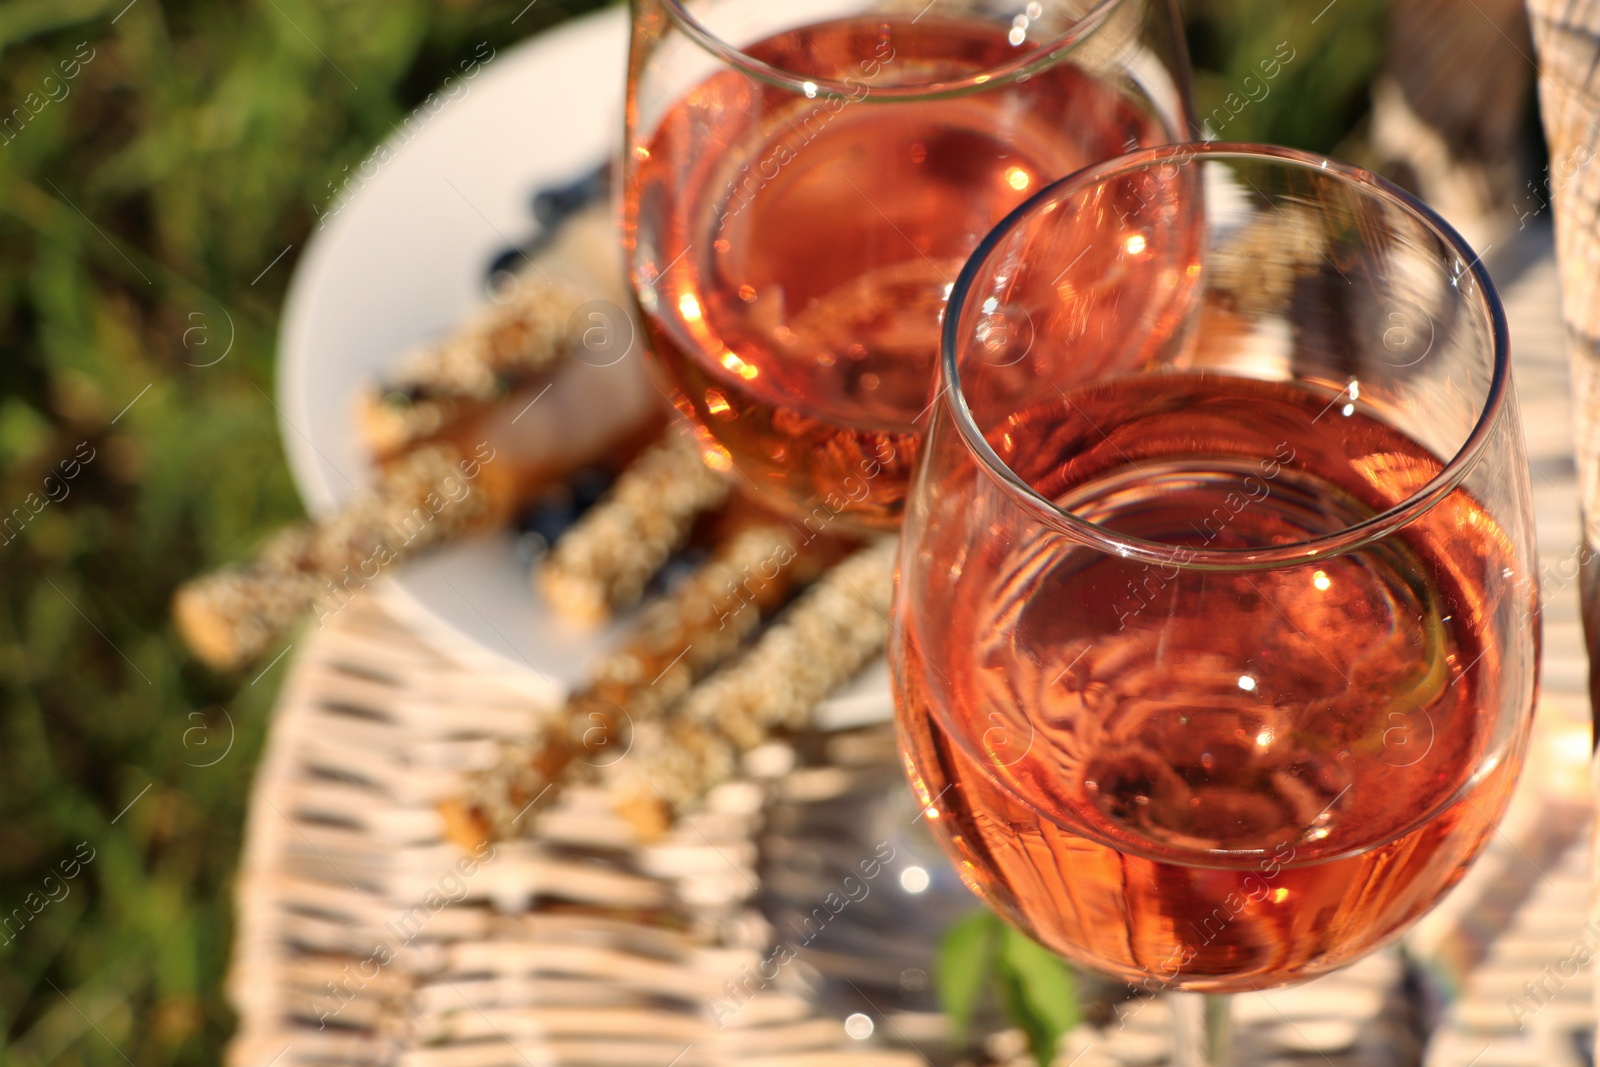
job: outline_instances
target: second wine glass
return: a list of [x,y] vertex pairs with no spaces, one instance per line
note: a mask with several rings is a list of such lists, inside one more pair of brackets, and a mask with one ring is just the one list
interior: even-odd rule
[[846,0],[817,7],[784,0],[634,0],[625,161],[625,240],[630,275],[655,356],[674,388],[675,404],[698,428],[714,463],[738,469],[741,486],[818,532],[892,528],[898,523],[934,379],[940,315],[962,262],[994,224],[1039,187],[1071,171],[1136,147],[1182,140],[1190,128],[1187,61],[1172,0]]
[[[958,279],[944,333],[943,385],[905,519],[891,656],[903,750],[915,793],[961,876],[1003,915],[1056,951],[1147,992],[1232,993],[1303,981],[1345,965],[1400,933],[1454,885],[1494,831],[1521,766],[1536,694],[1539,622],[1531,500],[1500,305],[1478,257],[1436,214],[1367,171],[1289,149],[1216,143],[1148,149],[1085,170],[1043,191],[988,237]],[[1186,1045],[1184,1062],[1221,1062],[1222,1042],[1203,1036]]]

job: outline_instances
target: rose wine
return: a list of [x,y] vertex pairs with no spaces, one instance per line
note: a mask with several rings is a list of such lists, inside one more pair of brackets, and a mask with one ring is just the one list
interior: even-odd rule
[[[1486,635],[1533,624],[1530,585],[1512,582],[1510,547],[1493,517],[1461,489],[1401,532],[1365,548],[1299,565],[1241,573],[1138,563],[1042,534],[1009,542],[964,532],[965,517],[929,513],[911,584],[902,572],[900,626],[892,651],[903,756],[928,818],[967,883],[1012,921],[1064,956],[1144,985],[1228,993],[1307,979],[1346,964],[1414,921],[1460,878],[1502,813],[1522,759],[1524,717],[1500,709],[1531,706],[1534,668],[1507,661]],[[1344,529],[1403,501],[1443,469],[1436,455],[1379,420],[1298,386],[1180,373],[1126,378],[1074,393],[985,430],[1001,459],[1048,500],[1111,531],[1192,551],[1293,543]]]
[[633,153],[627,231],[634,281],[653,351],[675,387],[675,401],[702,431],[708,447],[743,473],[745,484],[787,512],[853,527],[892,527],[899,519],[918,442],[917,420],[931,400],[942,306],[966,256],[1002,217],[1045,183],[1095,161],[1174,137],[1147,107],[1064,59],[1027,77],[933,99],[909,99],[896,88],[967,78],[1006,63],[1027,51],[1007,40],[1010,27],[928,13],[919,18],[863,17],[817,23],[760,41],[744,51],[755,60],[841,83],[850,90],[807,98],[726,69],[688,91]]

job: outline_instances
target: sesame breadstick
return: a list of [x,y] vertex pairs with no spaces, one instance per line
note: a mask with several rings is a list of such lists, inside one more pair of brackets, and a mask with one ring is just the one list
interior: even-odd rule
[[453,446],[435,445],[413,451],[388,467],[377,484],[355,498],[327,521],[289,529],[272,538],[254,560],[183,584],[175,594],[173,610],[179,633],[200,659],[218,670],[242,667],[265,651],[298,617],[313,607],[331,614],[392,563],[453,538],[467,530],[489,526],[505,517],[505,502],[475,488],[473,483],[494,452],[465,457]]
[[546,383],[454,422],[434,440],[379,463],[376,485],[342,505],[339,512],[286,539],[275,554],[180,588],[174,605],[180,632],[207,663],[221,670],[242,666],[264,651],[298,614],[316,607],[319,620],[394,563],[472,531],[504,525],[525,502],[584,467],[620,468],[660,435],[666,417],[637,357],[601,368],[581,359],[565,359]]
[[218,671],[243,666],[267,648],[302,615],[318,594],[322,579],[302,564],[309,554],[312,529],[302,526],[279,531],[267,540],[254,560],[183,584],[174,596],[173,613],[180,636],[199,659]]
[[727,536],[712,559],[681,582],[664,598],[646,606],[629,640],[598,663],[592,684],[569,699],[553,730],[528,745],[508,747],[498,767],[476,781],[470,795],[441,808],[454,837],[468,846],[486,838],[511,836],[513,819],[531,802],[562,782],[596,777],[618,750],[628,750],[635,729],[660,717],[700,679],[736,654],[746,637],[837,557],[839,544],[824,538],[804,545],[791,527],[756,519]]
[[361,396],[357,420],[364,441],[375,455],[386,456],[438,432],[471,405],[492,403],[507,396],[517,385],[552,369],[567,352],[570,316],[586,300],[584,291],[566,282],[549,278],[532,262],[497,289],[493,300],[473,312],[462,325],[440,342],[419,346],[402,358],[389,376]]
[[895,539],[888,537],[851,555],[802,595],[752,648],[731,665],[692,689],[667,719],[640,731],[628,759],[618,761],[607,782],[619,809],[648,837],[670,826],[672,812],[736,774],[740,756],[768,740],[775,731],[804,727],[817,703],[861,670],[884,647],[888,634]]
[[671,427],[658,445],[644,453],[619,479],[611,491],[558,540],[552,553],[535,572],[536,587],[559,614],[575,623],[592,625],[603,621],[613,612],[637,605],[647,583],[686,538],[699,514],[718,508],[727,498],[731,482],[702,462],[701,449],[688,433]]

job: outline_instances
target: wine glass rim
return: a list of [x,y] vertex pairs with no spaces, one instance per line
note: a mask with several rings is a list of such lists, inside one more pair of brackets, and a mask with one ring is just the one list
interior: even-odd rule
[[[1009,61],[956,79],[925,83],[873,87],[869,95],[885,101],[943,97],[1003,84],[1052,63],[1098,30],[1112,11],[1127,0],[1099,0],[1065,30]],[[856,97],[862,86],[847,79],[833,79],[789,71],[750,56],[746,52],[722,39],[688,10],[687,0],[660,0],[676,24],[699,45],[737,69],[764,82],[795,90],[809,97],[826,95]]]
[[[965,264],[947,300],[941,343],[942,397],[967,445],[987,475],[1042,523],[1090,547],[1127,558],[1193,570],[1227,571],[1261,570],[1298,564],[1343,553],[1384,538],[1413,523],[1457,488],[1480,459],[1506,403],[1510,377],[1508,325],[1498,293],[1480,257],[1449,223],[1422,201],[1391,182],[1363,168],[1314,153],[1273,145],[1211,141],[1165,145],[1142,149],[1081,169],[1044,187],[1004,218],[980,243]],[[1478,419],[1462,445],[1433,478],[1402,501],[1380,513],[1333,533],[1270,547],[1201,549],[1132,537],[1069,513],[1036,491],[1004,462],[984,438],[964,394],[958,365],[959,325],[966,298],[990,253],[1043,204],[1119,175],[1166,164],[1184,165],[1201,158],[1265,160],[1333,174],[1414,215],[1460,257],[1475,280],[1493,330],[1493,369]]]

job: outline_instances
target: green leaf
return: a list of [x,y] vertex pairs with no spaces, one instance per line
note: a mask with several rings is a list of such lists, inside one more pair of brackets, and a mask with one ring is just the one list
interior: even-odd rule
[[992,970],[1004,925],[994,913],[985,908],[974,912],[953,924],[941,939],[935,965],[936,981],[942,1007],[952,1024],[952,1044],[963,1044],[974,1008],[985,979]]
[[1009,1014],[1028,1036],[1030,1047],[1040,1067],[1049,1067],[1062,1037],[1079,1023],[1080,1017],[1076,982],[1072,971],[1060,958],[1010,926],[1002,925],[996,963],[997,981]]

